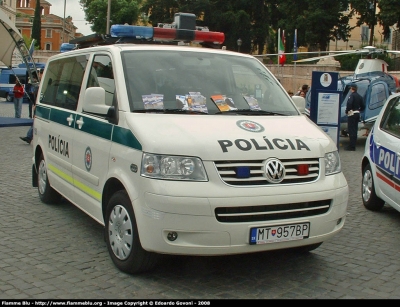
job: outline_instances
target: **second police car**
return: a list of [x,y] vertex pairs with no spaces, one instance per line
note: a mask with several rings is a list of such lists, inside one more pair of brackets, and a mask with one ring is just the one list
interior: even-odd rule
[[366,141],[365,150],[361,165],[362,171],[362,182],[361,191],[363,203],[367,209],[375,211],[382,209],[385,203],[391,206],[398,211],[400,211],[400,93],[390,96],[385,104],[376,121]]
[[[91,36],[77,44],[77,49],[51,57],[48,61],[40,87],[34,123],[32,185],[37,186],[41,201],[54,204],[63,196],[105,227],[105,237],[111,259],[120,270],[133,274],[153,268],[158,262],[159,254],[211,256],[258,252],[280,249],[294,248],[300,251],[310,251],[337,234],[345,223],[348,199],[348,184],[341,170],[341,163],[335,142],[298,110],[306,108],[302,97],[291,99],[280,83],[262,63],[253,56],[220,49],[225,34],[195,28],[195,15],[178,13],[174,27],[148,27],[117,25],[111,27],[111,37]],[[220,48],[206,48],[176,45],[181,40],[216,45]]]

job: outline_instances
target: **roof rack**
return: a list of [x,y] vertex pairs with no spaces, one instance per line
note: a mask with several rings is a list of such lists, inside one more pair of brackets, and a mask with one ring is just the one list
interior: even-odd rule
[[206,27],[199,27],[195,25],[195,15],[186,13],[176,13],[174,23],[170,24],[159,23],[157,27],[122,25],[112,25],[110,29],[110,35],[98,34],[94,34],[70,40],[69,46],[64,46],[66,51],[73,49],[78,49],[101,45],[120,44],[126,43],[145,44],[159,44],[178,45],[184,43],[196,42],[205,47],[214,48],[220,48],[225,39],[224,33],[220,32],[212,32]]

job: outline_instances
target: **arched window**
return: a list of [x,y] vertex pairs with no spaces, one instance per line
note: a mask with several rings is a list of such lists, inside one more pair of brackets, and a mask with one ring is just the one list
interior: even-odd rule
[[51,50],[51,44],[50,43],[46,43],[45,48],[45,50]]

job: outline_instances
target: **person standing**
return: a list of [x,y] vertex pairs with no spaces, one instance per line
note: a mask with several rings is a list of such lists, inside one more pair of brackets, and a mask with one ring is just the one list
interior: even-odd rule
[[21,118],[22,106],[24,93],[24,89],[22,85],[18,79],[16,79],[16,83],[13,89],[14,97],[15,118]]
[[[30,86],[32,86],[31,90],[32,96],[32,103],[33,101],[32,107],[32,111],[31,111],[33,115],[32,117],[34,117],[34,112],[36,105],[36,97],[37,99],[39,85],[37,83]],[[19,138],[29,144],[32,142],[33,138],[33,121],[32,124],[29,129],[25,137],[21,137]],[[44,70],[43,67],[39,72],[39,82],[42,78],[42,75]]]
[[37,72],[32,72],[33,80],[28,79],[28,82],[25,88],[26,91],[28,95],[29,105],[29,118],[33,118],[33,107],[35,103],[36,95],[35,91],[36,91],[38,79],[36,73]]
[[358,133],[358,124],[360,120],[360,111],[364,110],[365,106],[362,96],[357,92],[357,84],[352,83],[350,87],[351,93],[347,101],[346,109],[346,113],[348,117],[348,132],[350,141],[348,146],[344,149],[350,151],[356,151],[356,145]]

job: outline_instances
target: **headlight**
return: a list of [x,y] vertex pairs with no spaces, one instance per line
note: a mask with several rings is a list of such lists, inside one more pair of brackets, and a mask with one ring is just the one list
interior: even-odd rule
[[326,176],[334,174],[341,172],[341,166],[340,157],[338,151],[333,151],[335,152],[326,153],[324,158],[325,164],[325,174]]
[[176,180],[199,181],[208,181],[207,176],[202,162],[199,158],[193,157],[160,155],[144,153],[142,158],[141,173],[142,176],[158,179]]

